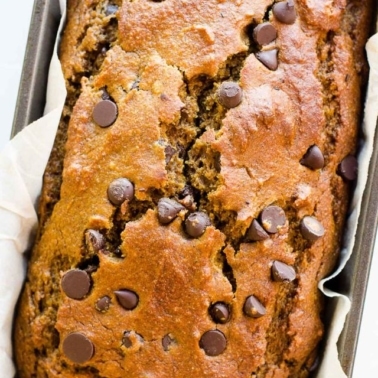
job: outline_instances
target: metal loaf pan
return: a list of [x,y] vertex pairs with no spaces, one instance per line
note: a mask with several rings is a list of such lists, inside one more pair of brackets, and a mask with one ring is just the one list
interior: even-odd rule
[[[373,152],[369,170],[369,177],[363,199],[362,209],[359,221],[357,236],[353,255],[346,268],[339,277],[335,280],[332,288],[349,296],[352,301],[352,309],[347,318],[344,330],[339,342],[340,359],[343,367],[348,376],[352,376],[353,367],[364,303],[373,251],[378,219],[378,147]],[[60,18],[59,0],[35,0],[19,91],[12,131],[13,137],[27,125],[43,115],[47,82],[48,71]],[[376,134],[374,146],[378,146],[378,138]]]

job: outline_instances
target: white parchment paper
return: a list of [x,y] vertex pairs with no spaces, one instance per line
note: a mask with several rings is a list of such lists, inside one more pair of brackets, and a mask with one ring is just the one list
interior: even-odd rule
[[[57,54],[57,41],[54,50],[54,54],[50,66],[45,116],[27,127],[8,143],[0,155],[0,378],[13,378],[15,371],[12,360],[12,350],[11,337],[14,309],[24,280],[26,264],[23,254],[30,247],[37,224],[36,204],[41,190],[43,173],[50,154],[65,101],[66,93],[64,80]],[[65,14],[66,0],[60,0],[61,12]],[[60,35],[64,21],[64,17],[62,17],[58,35]]]
[[[10,142],[0,154],[0,378],[13,378],[15,371],[12,361],[11,331],[15,305],[17,301],[25,274],[26,263],[22,254],[30,247],[37,224],[36,204],[41,190],[43,174],[53,143],[66,96],[64,80],[57,54],[57,40],[50,68],[45,116],[27,127]],[[351,214],[348,220],[345,241],[347,248],[343,249],[340,266],[332,276],[320,282],[319,287],[326,295],[333,297],[336,302],[334,317],[330,327],[324,356],[317,378],[347,378],[339,362],[336,344],[342,329],[351,304],[348,298],[327,289],[324,284],[342,270],[350,256],[354,243],[358,217],[360,212],[363,191],[366,185],[369,163],[373,148],[373,141],[378,112],[378,33],[369,40],[367,47],[370,69],[370,74],[363,129],[365,142],[359,156],[359,176],[351,207]],[[63,15],[58,35],[60,35],[64,21],[66,1],[60,0],[61,11]]]

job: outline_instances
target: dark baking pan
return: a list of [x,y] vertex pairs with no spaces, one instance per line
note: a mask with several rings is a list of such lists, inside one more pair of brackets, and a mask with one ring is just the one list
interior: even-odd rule
[[20,83],[13,124],[12,131],[12,136],[15,135],[27,125],[41,117],[43,115],[49,66],[53,51],[55,41],[60,19],[60,11],[59,0],[35,0],[28,37],[23,68]]
[[[352,309],[348,316],[343,333],[339,342],[339,348],[342,365],[347,375],[351,377],[352,373],[360,326],[375,238],[378,220],[378,148],[373,153],[370,165],[368,183],[363,197],[363,201],[353,256],[348,263],[346,268],[338,278],[334,280],[332,288],[350,297],[352,301]],[[20,86],[12,132],[13,136],[27,125],[43,115],[49,64],[52,54],[60,17],[59,0],[35,0]],[[374,145],[378,146],[378,136],[376,136]]]
[[[354,358],[358,343],[358,338],[363,312],[365,298],[373,253],[378,222],[378,148],[374,148],[369,168],[367,185],[364,192],[354,248],[353,253],[345,268],[336,279],[334,288],[340,292],[348,296],[352,302],[352,307],[347,317],[344,330],[338,344],[342,366],[348,377],[352,377]],[[378,146],[378,134],[376,131],[373,146]]]

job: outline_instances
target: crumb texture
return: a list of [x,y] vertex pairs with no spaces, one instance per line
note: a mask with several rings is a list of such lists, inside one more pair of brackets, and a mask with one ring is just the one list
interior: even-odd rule
[[[60,53],[68,94],[56,139],[45,174],[40,204],[40,225],[15,323],[15,353],[19,378],[81,377],[104,378],[138,377],[309,378],[320,353],[317,348],[325,330],[322,320],[323,299],[317,288],[318,282],[332,271],[337,259],[355,169],[353,164],[356,148],[366,70],[363,47],[368,36],[372,3],[353,0],[324,1],[306,0],[207,0],[69,0],[67,22],[60,49]],[[108,124],[95,123],[94,109],[100,103],[107,111]],[[68,277],[75,277],[85,283],[75,298],[77,284]],[[127,188],[117,187],[120,177]]]

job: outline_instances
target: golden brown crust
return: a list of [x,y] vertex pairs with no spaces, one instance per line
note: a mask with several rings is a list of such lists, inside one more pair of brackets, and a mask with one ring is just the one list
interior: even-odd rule
[[[370,2],[340,0],[334,3],[296,0],[297,19],[294,24],[279,23],[271,11],[272,1],[248,0],[133,1],[73,0],[68,2],[68,20],[61,48],[61,59],[69,94],[60,131],[46,174],[41,204],[42,221],[39,240],[33,252],[15,328],[15,351],[20,377],[189,377],[308,377],[324,329],[321,319],[322,298],[317,288],[318,282],[332,270],[337,258],[348,201],[349,186],[337,172],[341,159],[356,152],[364,62],[363,45],[367,38]],[[260,242],[245,242],[245,232],[265,207],[274,204],[285,210],[286,222],[279,232]],[[168,226],[158,223],[157,201],[164,196],[185,202],[180,194],[186,184],[194,187],[193,203]],[[59,282],[66,271],[76,268],[89,271],[92,284],[90,293],[81,301],[66,297]],[[89,361],[75,365],[63,351],[63,342],[71,332],[81,332],[94,343],[95,353]],[[118,108],[118,118],[112,126],[102,129],[93,121],[92,112],[105,89]],[[119,177],[126,177],[135,185],[135,198],[117,208],[107,198],[108,185]],[[217,90],[224,81],[237,81],[244,92],[241,105],[229,110],[217,104]],[[182,223],[194,208],[208,213],[212,224],[199,238],[189,238]],[[216,356],[207,355],[199,342],[204,332],[219,329],[227,339],[226,351]],[[252,27],[269,20],[278,32],[278,39],[267,47],[258,47],[250,37]],[[302,218],[310,215],[321,221],[326,234],[313,243],[304,239],[299,228]],[[308,149],[315,143],[324,154],[325,167],[313,170],[299,163]],[[274,282],[271,272],[273,260],[295,267],[296,279],[291,282]],[[231,319],[225,324],[215,324],[209,314],[209,307],[218,301],[229,304]],[[117,301],[115,290],[130,289],[140,296],[136,310],[126,311]],[[256,57],[257,50],[265,50],[279,48],[278,70],[270,71]],[[255,295],[267,311],[259,318],[246,317],[243,307],[247,296]],[[99,230],[106,240],[100,252],[90,248],[84,236],[88,229]],[[97,299],[108,295],[111,307],[103,313],[96,309]],[[161,341],[168,334],[175,342],[167,351]],[[130,348],[122,344],[124,332],[132,332]],[[119,5],[116,15],[109,11],[109,6]],[[166,146],[175,150],[167,160]],[[68,132],[64,130],[70,116]]]

